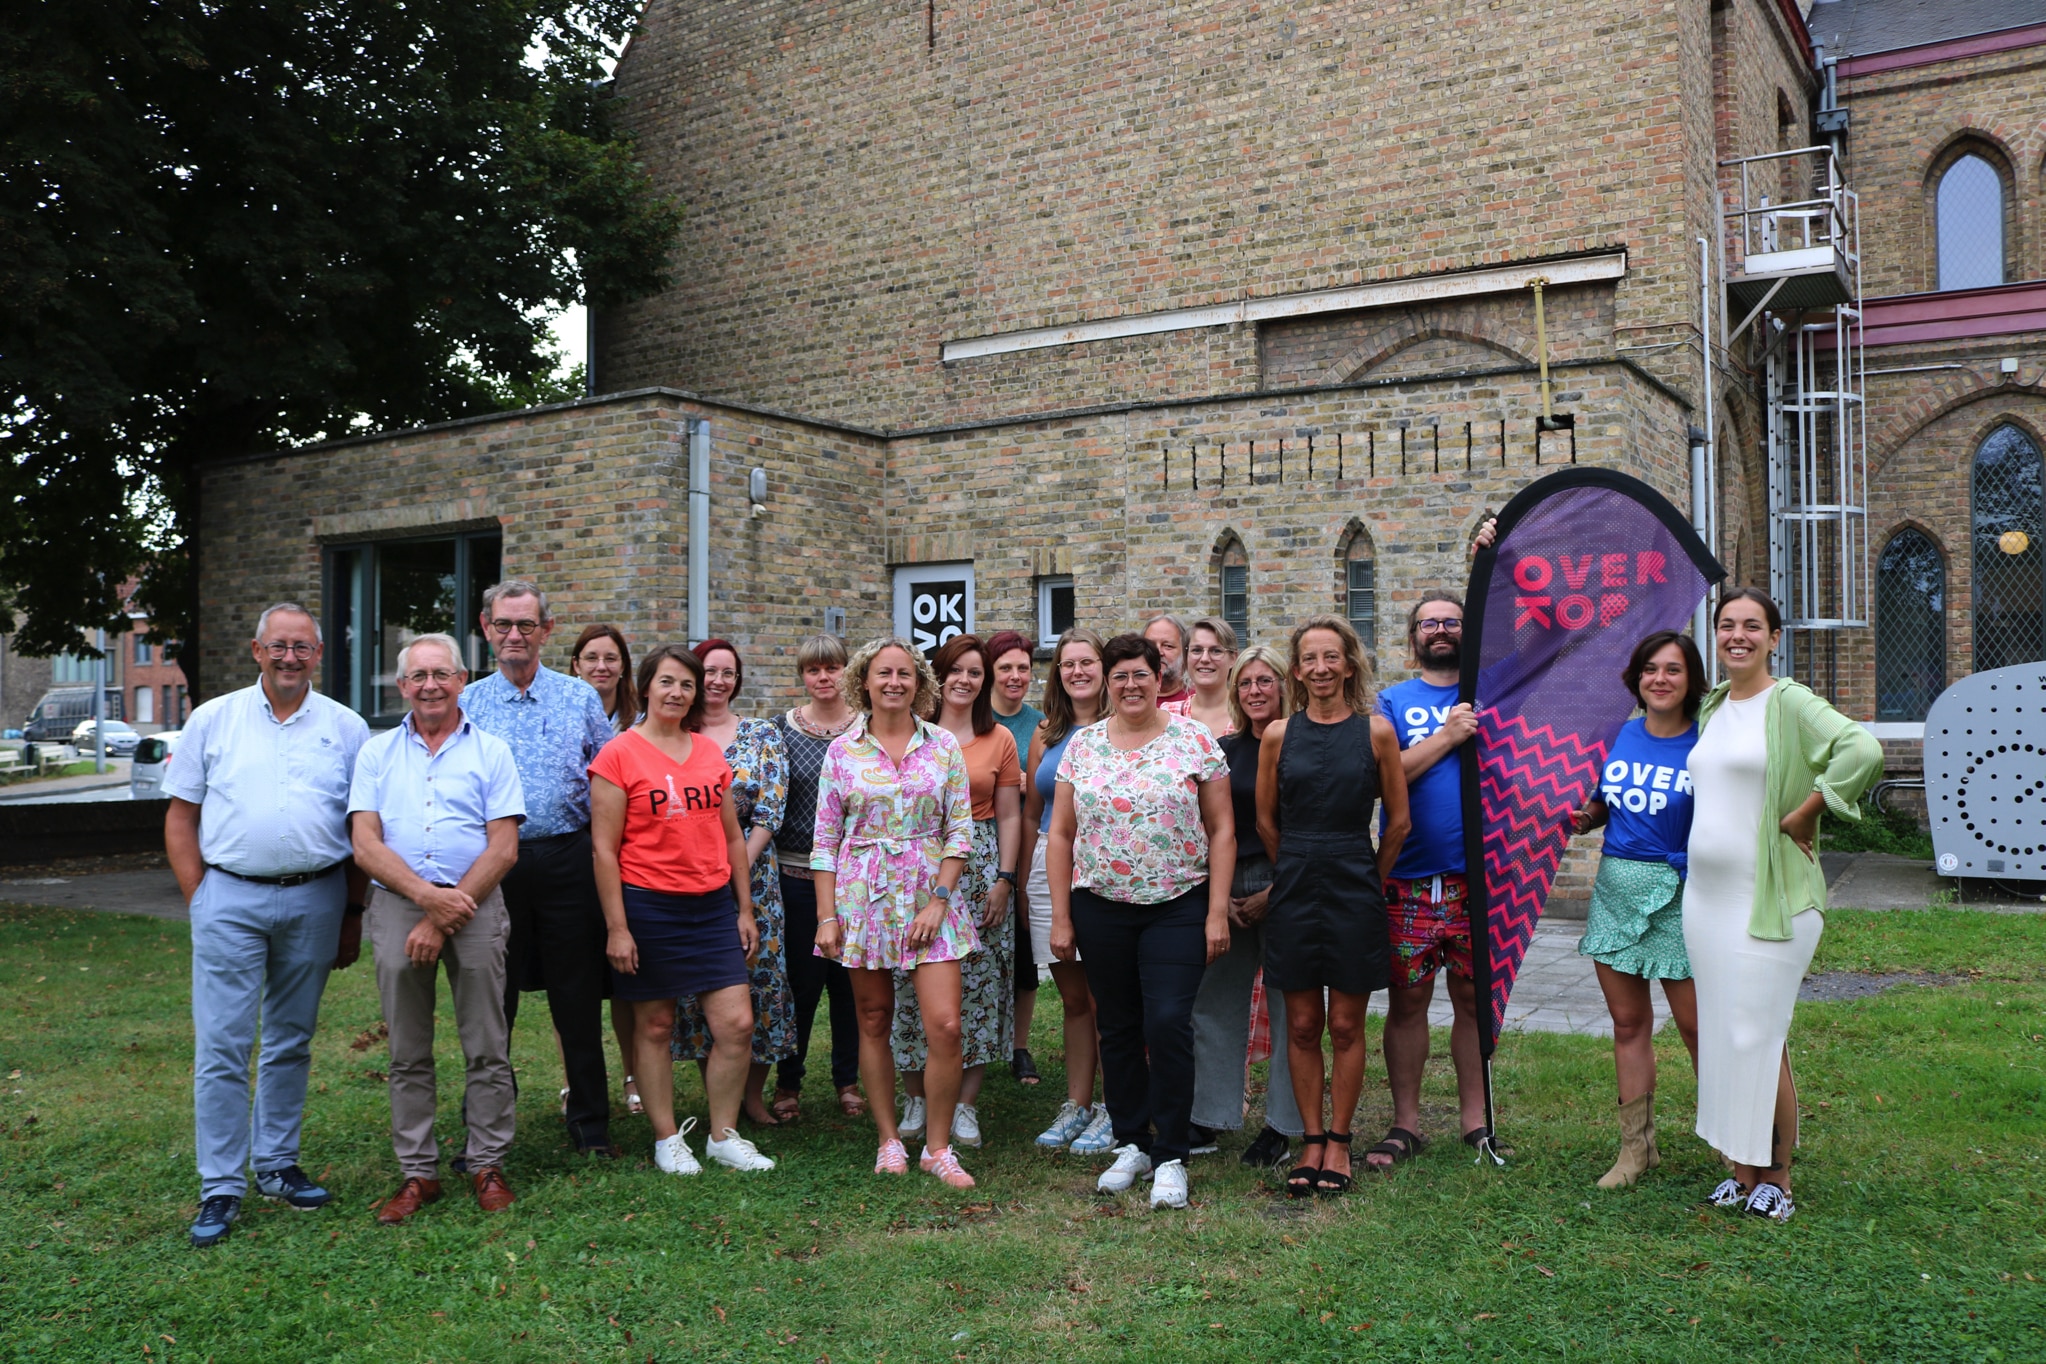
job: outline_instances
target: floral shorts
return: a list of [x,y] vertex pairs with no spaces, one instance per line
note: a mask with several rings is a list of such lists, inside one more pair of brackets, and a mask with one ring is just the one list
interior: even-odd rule
[[1399,989],[1429,984],[1445,964],[1453,975],[1472,979],[1471,938],[1467,908],[1468,886],[1464,875],[1446,874],[1438,878],[1403,879],[1387,877],[1384,883],[1393,954],[1392,985]]

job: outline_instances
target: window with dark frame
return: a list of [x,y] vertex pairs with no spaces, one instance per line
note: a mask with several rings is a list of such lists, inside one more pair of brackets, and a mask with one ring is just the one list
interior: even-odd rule
[[2042,514],[2046,514],[2046,463],[2038,444],[2018,426],[2006,424],[1991,432],[1978,448],[1972,471],[1973,671],[1979,671],[2036,661],[2046,654],[2046,550],[2041,550]]
[[1923,722],[1931,703],[1946,687],[1945,610],[1945,563],[1935,544],[1922,531],[1906,527],[1892,536],[1878,557],[1875,592],[1876,721]]
[[1240,640],[1248,638],[1248,566],[1243,563],[1224,562],[1220,571],[1221,616],[1237,633]]
[[503,533],[494,530],[331,546],[326,553],[326,691],[374,723],[394,724],[403,716],[404,704],[395,684],[397,653],[413,638],[436,631],[451,634],[463,645],[464,661],[473,679],[491,664],[488,649],[477,624],[483,592],[501,578]]
[[1043,577],[1038,580],[1038,639],[1045,642],[1054,641],[1074,626],[1075,608],[1075,591],[1073,577],[1060,575]]

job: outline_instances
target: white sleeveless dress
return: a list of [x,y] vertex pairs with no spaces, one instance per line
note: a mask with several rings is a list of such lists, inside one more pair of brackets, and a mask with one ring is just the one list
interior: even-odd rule
[[1696,985],[1699,1034],[1697,1135],[1734,1162],[1767,1168],[1772,1160],[1772,1132],[1781,1058],[1800,985],[1822,933],[1822,915],[1814,908],[1793,917],[1791,941],[1766,941],[1748,933],[1754,902],[1757,848],[1767,760],[1766,714],[1773,687],[1743,701],[1724,701],[1688,757],[1695,796],[1683,906],[1684,937]]

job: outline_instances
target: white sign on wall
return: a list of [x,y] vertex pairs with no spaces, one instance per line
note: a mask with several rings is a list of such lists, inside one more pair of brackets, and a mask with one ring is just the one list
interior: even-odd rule
[[929,658],[950,638],[972,631],[974,615],[974,581],[971,562],[906,566],[895,569],[894,594],[895,633],[915,644]]

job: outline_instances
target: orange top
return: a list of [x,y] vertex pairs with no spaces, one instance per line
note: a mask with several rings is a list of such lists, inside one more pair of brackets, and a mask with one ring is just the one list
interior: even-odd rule
[[688,761],[680,764],[634,729],[607,742],[588,766],[589,775],[606,780],[627,793],[627,811],[619,852],[622,880],[632,886],[667,894],[704,895],[730,883],[732,876],[721,809],[733,775],[718,745],[696,733]]
[[995,818],[995,797],[997,788],[1005,786],[1021,789],[1023,778],[1014,738],[1003,725],[998,724],[986,734],[978,736],[963,748],[971,789],[972,814],[975,821]]

